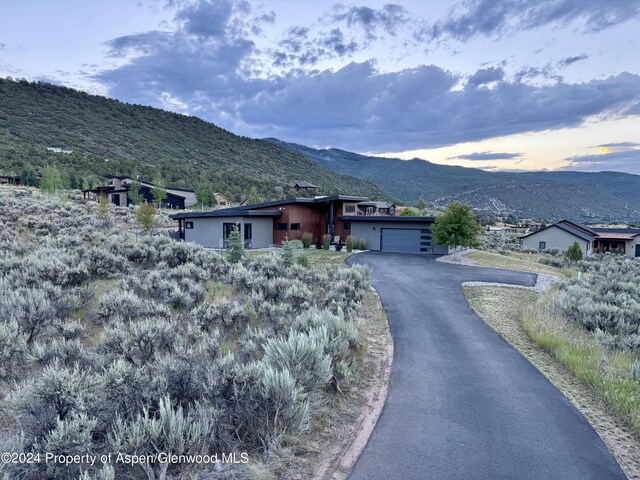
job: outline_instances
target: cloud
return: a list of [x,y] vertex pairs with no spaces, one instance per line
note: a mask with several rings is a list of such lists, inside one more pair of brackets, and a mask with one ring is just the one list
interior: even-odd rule
[[495,160],[510,160],[517,159],[522,157],[522,153],[486,152],[476,152],[469,154],[465,154],[447,158],[451,160],[455,159],[462,160],[478,161]]
[[399,26],[406,24],[410,18],[408,13],[403,6],[396,4],[387,4],[379,9],[375,9],[364,6],[351,6],[347,7],[339,4],[333,8],[337,11],[332,16],[333,21],[345,21],[350,28],[358,27],[362,28],[370,39],[376,39],[379,31],[394,36]]
[[608,148],[613,149],[632,149],[636,147],[640,147],[640,143],[625,141],[627,142],[622,142],[610,143],[598,145],[596,147]]
[[416,35],[420,38],[427,38],[433,40],[449,37],[465,42],[479,36],[497,37],[523,30],[531,30],[547,25],[566,25],[573,22],[580,23],[584,32],[596,32],[616,25],[632,19],[640,17],[640,5],[637,1],[617,0],[541,0],[534,1],[526,0],[467,0],[456,5],[445,20],[439,21],[425,27]]
[[635,149],[605,154],[595,154],[569,157],[565,160],[571,162],[567,165],[559,169],[561,170],[598,172],[596,171],[617,171],[636,174],[640,174],[640,149]]
[[285,36],[278,44],[278,48],[272,53],[273,65],[280,67],[295,66],[307,67],[312,66],[325,59],[349,57],[362,47],[354,39],[347,40],[341,28],[334,28],[327,32],[322,33],[310,38],[309,28],[297,26],[289,29],[285,32]]
[[559,63],[560,65],[565,67],[577,62],[585,60],[589,58],[589,55],[585,54],[581,54],[581,55],[565,57],[560,60]]
[[467,87],[476,87],[493,82],[500,81],[504,78],[504,72],[502,68],[498,67],[491,67],[487,68],[478,70],[472,75],[467,82]]
[[6,44],[1,42],[0,43],[0,51],[5,49],[6,48]]

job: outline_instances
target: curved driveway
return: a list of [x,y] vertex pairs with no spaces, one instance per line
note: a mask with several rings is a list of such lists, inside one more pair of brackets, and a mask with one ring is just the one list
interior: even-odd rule
[[626,478],[607,448],[587,421],[557,389],[523,357],[479,318],[466,303],[460,284],[465,281],[483,281],[527,285],[535,284],[536,274],[438,263],[432,256],[370,252],[349,257],[349,263],[368,264],[372,269],[372,283],[379,293],[388,316],[394,343],[394,358],[386,404],[366,447],[350,474],[350,480],[531,479],[539,480],[558,479],[622,479]]

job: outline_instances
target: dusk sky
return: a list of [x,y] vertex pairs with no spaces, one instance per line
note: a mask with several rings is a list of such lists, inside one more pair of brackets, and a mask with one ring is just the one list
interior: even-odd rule
[[172,0],[138,1],[22,0],[3,3],[0,21],[0,75],[62,84],[132,103],[143,104],[201,117],[233,132],[253,137],[271,137],[321,148],[334,147],[357,152],[405,158],[417,157],[436,162],[495,170],[566,169],[588,171],[614,170],[640,174],[640,0],[502,0],[418,1],[349,3],[233,0],[193,1]]

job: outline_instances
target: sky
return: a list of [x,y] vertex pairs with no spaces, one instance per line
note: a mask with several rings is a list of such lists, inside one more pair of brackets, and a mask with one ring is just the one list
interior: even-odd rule
[[148,105],[202,118],[233,132],[255,138],[270,137],[319,148],[333,148],[405,159],[420,158],[437,163],[475,167],[491,171],[547,170],[618,171],[640,173],[640,0],[476,0],[333,3],[284,0],[121,0],[100,1],[62,0],[3,0],[0,21],[0,76],[52,82],[132,103]]

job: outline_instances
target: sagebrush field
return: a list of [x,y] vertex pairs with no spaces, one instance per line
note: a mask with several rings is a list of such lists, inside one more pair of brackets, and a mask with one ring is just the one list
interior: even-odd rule
[[285,262],[279,254],[271,253],[231,263],[219,253],[161,236],[139,237],[133,234],[134,210],[111,206],[107,216],[98,215],[98,205],[37,196],[30,190],[0,189],[0,452],[98,455],[119,452],[145,456],[158,454],[193,455],[235,454],[236,462],[196,463],[153,461],[139,465],[115,464],[20,462],[2,464],[0,472],[6,479],[251,478],[251,462],[269,463],[278,453],[278,448],[307,427],[318,404],[347,387],[356,369],[360,343],[353,317],[369,284],[366,267],[315,269]]

